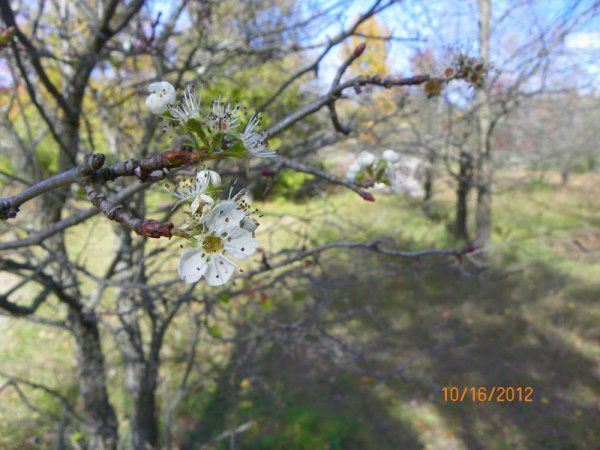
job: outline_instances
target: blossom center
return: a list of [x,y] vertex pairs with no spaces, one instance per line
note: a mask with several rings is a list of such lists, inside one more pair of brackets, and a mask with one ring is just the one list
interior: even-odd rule
[[223,249],[224,245],[221,239],[212,233],[203,240],[202,245],[203,250],[207,253],[213,253],[221,251]]

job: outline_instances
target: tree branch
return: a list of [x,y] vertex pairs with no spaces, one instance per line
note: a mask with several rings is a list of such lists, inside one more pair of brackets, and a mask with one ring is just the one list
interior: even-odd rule
[[314,113],[338,98],[344,90],[356,86],[374,85],[388,88],[402,86],[420,85],[430,80],[439,80],[442,82],[448,82],[455,78],[433,78],[429,75],[416,75],[416,76],[404,78],[398,77],[388,77],[382,78],[378,76],[358,76],[340,84],[333,88],[326,94],[301,108],[270,127],[267,131],[268,136],[272,137],[282,132],[307,116]]

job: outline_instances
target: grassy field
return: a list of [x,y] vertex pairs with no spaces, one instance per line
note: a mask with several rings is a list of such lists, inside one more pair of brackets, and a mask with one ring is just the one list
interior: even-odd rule
[[[462,264],[437,258],[400,262],[363,253],[338,252],[320,262],[334,282],[327,293],[329,312],[324,314],[324,322],[346,312],[349,307],[374,311],[333,326],[331,333],[363,350],[371,338],[376,344],[368,349],[369,358],[361,363],[362,370],[381,373],[402,366],[401,376],[380,381],[368,375],[361,376],[331,364],[330,359],[308,345],[292,351],[288,348],[273,349],[257,369],[261,383],[242,389],[232,425],[254,420],[257,424],[240,438],[240,448],[263,449],[588,449],[600,447],[600,177],[592,175],[575,177],[571,186],[562,189],[552,178],[548,183],[523,184],[516,176],[499,180],[494,206],[495,224],[493,240],[483,265],[464,260]],[[284,205],[277,211],[301,218],[317,214],[323,222],[314,226],[319,242],[389,236],[402,249],[461,246],[450,237],[453,194],[444,191],[437,196],[426,216],[414,200],[394,196],[378,195],[375,204],[364,203],[349,193],[303,205]],[[493,386],[532,387],[532,402],[443,402],[442,386]],[[281,298],[281,317],[289,319],[288,298]],[[341,231],[333,217],[341,217],[346,229]]]
[[[319,302],[327,305],[318,317],[332,335],[368,353],[355,370],[340,357],[341,367],[308,335],[304,342],[285,347],[276,343],[265,348],[249,376],[236,379],[233,399],[217,389],[192,395],[178,412],[179,428],[192,449],[194,440],[203,442],[227,428],[252,422],[247,431],[237,436],[237,448],[294,450],[501,449],[591,449],[600,447],[600,176],[575,175],[570,186],[561,188],[553,178],[544,183],[523,183],[524,173],[499,179],[494,204],[494,237],[485,257],[475,255],[473,259],[435,258],[402,261],[357,250],[334,251],[320,259],[315,270],[322,292],[299,287],[295,294],[271,292],[273,306],[263,316],[283,321],[306,314]],[[266,215],[258,237],[264,247],[272,250],[306,236],[312,244],[386,237],[389,245],[404,249],[461,247],[451,236],[453,194],[441,186],[426,215],[417,200],[379,193],[376,203],[365,202],[353,193],[345,192],[304,204],[272,203],[258,205]],[[6,319],[0,322],[0,355],[3,370],[56,386],[73,399],[77,390],[61,381],[72,377],[74,371],[68,334],[27,322]],[[33,426],[45,421],[26,407],[12,389],[0,391],[0,448],[45,448],[39,439],[23,446]],[[531,386],[533,403],[443,402],[442,386]],[[118,409],[124,406],[118,387],[120,379],[117,354],[107,346],[113,401]],[[103,224],[101,220],[73,231],[73,251],[82,247],[89,227]],[[60,408],[38,391],[31,398],[60,415]],[[229,449],[229,441],[221,441],[210,448]],[[173,330],[172,339],[186,341],[180,330]],[[171,369],[168,362],[162,375],[168,381]],[[91,259],[88,263],[100,268],[105,262]],[[396,376],[372,376],[396,371]],[[350,309],[362,313],[345,317]]]

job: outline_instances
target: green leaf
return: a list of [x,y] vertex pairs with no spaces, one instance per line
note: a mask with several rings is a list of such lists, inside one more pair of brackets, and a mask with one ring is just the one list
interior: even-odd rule
[[222,336],[222,333],[220,329],[217,325],[213,325],[209,327],[208,331],[210,335],[214,337],[218,337]]
[[169,110],[167,110],[162,113],[161,112],[161,117],[169,119],[174,119],[174,118]]
[[216,151],[214,150],[218,150],[221,145],[224,136],[223,133],[218,133],[214,138],[212,142],[209,147],[209,153]]
[[218,301],[224,304],[226,304],[229,302],[230,298],[229,294],[225,292],[220,292],[217,296]]
[[270,297],[266,297],[266,298],[261,300],[261,305],[264,311],[267,312],[271,310],[272,308],[272,300]]
[[195,133],[206,147],[209,147],[209,142],[205,132],[204,131],[201,124],[198,119],[192,118],[185,123],[187,128],[191,133]]
[[84,440],[84,436],[81,432],[77,431],[70,435],[71,442],[74,443],[78,443],[83,441]]
[[226,155],[231,157],[240,158],[246,156],[247,154],[246,150],[242,142],[242,141],[237,140],[234,144],[229,146],[226,150]]

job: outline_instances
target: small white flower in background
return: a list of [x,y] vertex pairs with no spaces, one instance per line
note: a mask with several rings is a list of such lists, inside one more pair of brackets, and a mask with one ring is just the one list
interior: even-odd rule
[[268,150],[266,140],[267,136],[264,131],[255,130],[260,120],[260,114],[254,114],[250,119],[247,124],[244,131],[241,135],[241,140],[243,141],[244,145],[250,154],[256,157],[263,157],[265,158],[278,156],[276,153]]
[[357,160],[356,161],[361,167],[361,168],[373,165],[376,162],[377,158],[373,153],[366,151],[362,151],[358,156]]
[[171,104],[175,102],[176,98],[176,90],[169,82],[163,81],[151,83],[147,88],[150,93],[145,102],[146,107],[154,114],[160,114],[167,110]]
[[221,185],[221,179],[218,173],[210,170],[203,170],[198,172],[195,179],[189,179],[177,184],[174,189],[166,188],[170,194],[178,198],[179,202],[192,202],[191,205],[192,214],[196,213],[201,205],[211,205],[215,202],[212,197],[206,193],[210,185],[215,187]]
[[400,159],[400,154],[393,150],[389,149],[384,151],[382,155],[383,159],[389,162],[390,163],[394,163],[399,161]]
[[353,162],[348,168],[346,174],[346,178],[352,180],[356,179],[356,177],[360,171],[361,167],[357,162]]
[[248,218],[244,207],[234,200],[228,200],[219,203],[212,208],[209,213],[203,216],[202,221],[206,228],[206,232],[200,237],[201,249],[188,249],[182,255],[179,262],[178,273],[181,279],[189,283],[198,282],[203,276],[210,286],[219,286],[225,284],[232,276],[238,266],[225,255],[229,255],[237,259],[244,259],[254,254],[259,245],[253,235],[256,224],[252,222],[253,230],[247,229],[252,227],[248,223]]
[[180,122],[184,123],[193,118],[199,118],[200,106],[200,99],[195,90],[191,85],[187,85],[184,92],[184,96],[179,106],[174,107],[170,106],[168,108],[174,119]]
[[415,197],[421,197],[424,193],[423,187],[420,179],[420,172],[424,162],[418,158],[409,156],[402,156],[400,161],[393,164],[388,165],[387,174],[390,180],[390,187],[392,192],[406,194]]
[[208,122],[210,127],[217,131],[227,133],[239,125],[238,123],[240,119],[239,112],[239,105],[232,106],[230,102],[221,103],[220,96],[217,101],[213,101],[212,106],[212,110],[208,115]]

